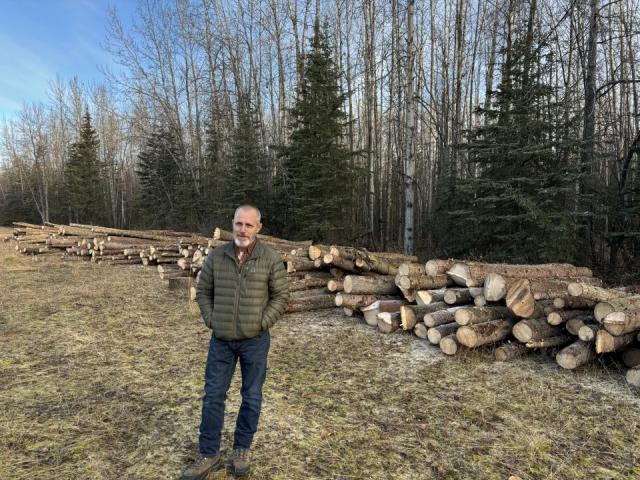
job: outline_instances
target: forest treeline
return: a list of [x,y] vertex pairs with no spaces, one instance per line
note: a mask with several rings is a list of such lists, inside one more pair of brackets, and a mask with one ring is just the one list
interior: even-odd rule
[[640,10],[637,0],[491,0],[422,1],[326,0],[142,0],[128,28],[112,9],[104,46],[117,64],[99,84],[84,84],[81,79],[52,79],[48,103],[26,104],[17,116],[4,122],[0,137],[0,224],[15,220],[92,223],[118,227],[174,228],[208,232],[212,225],[229,225],[234,206],[244,201],[261,206],[267,233],[291,238],[362,245],[376,250],[400,249],[427,257],[462,257],[514,262],[562,261],[590,266],[612,281],[634,282],[640,275],[639,153],[640,133],[638,58]]

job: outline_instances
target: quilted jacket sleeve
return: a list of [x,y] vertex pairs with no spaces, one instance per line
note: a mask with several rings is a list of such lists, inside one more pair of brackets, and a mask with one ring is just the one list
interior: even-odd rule
[[289,301],[289,290],[287,274],[282,261],[279,257],[273,261],[269,278],[269,301],[263,312],[262,323],[262,328],[266,330],[272,327],[279,319],[286,309]]
[[212,252],[206,257],[202,267],[199,280],[196,286],[196,300],[200,309],[202,317],[207,327],[212,328],[212,322],[214,299],[214,287],[213,264],[213,255]]

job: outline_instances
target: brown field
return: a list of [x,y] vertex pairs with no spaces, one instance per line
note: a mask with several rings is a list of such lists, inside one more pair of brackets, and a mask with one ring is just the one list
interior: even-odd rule
[[[640,479],[640,396],[626,385],[623,371],[615,362],[600,362],[577,372],[561,371],[551,358],[538,353],[509,363],[494,363],[490,351],[466,352],[452,359],[408,334],[381,335],[360,321],[330,311],[286,316],[272,331],[272,348],[261,425],[254,442],[252,479],[508,479],[511,475],[524,479]],[[208,331],[191,311],[186,297],[169,292],[154,270],[138,266],[105,266],[47,258],[35,261],[14,252],[12,243],[0,243],[0,479],[175,479],[197,453],[197,433]],[[228,453],[239,400],[237,377],[231,388],[222,450]],[[224,471],[210,475],[210,479],[232,478]],[[11,231],[0,228],[0,236]]]

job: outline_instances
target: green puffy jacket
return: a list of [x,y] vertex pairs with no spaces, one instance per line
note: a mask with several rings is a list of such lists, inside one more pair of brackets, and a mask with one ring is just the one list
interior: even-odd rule
[[280,254],[258,240],[251,255],[241,268],[236,257],[233,242],[216,248],[209,252],[203,264],[196,290],[196,299],[205,323],[212,331],[214,336],[222,340],[238,340],[253,337],[273,326],[286,309],[289,296],[287,274]]

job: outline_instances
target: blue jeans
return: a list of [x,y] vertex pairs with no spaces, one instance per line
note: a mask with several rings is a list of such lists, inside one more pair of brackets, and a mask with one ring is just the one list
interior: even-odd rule
[[225,401],[238,359],[240,362],[242,381],[241,393],[242,401],[236,423],[233,448],[250,448],[253,437],[257,429],[262,403],[262,388],[266,377],[267,359],[270,343],[270,335],[267,330],[257,336],[249,339],[234,341],[223,341],[211,336],[205,373],[205,393],[203,402],[199,441],[200,453],[207,456],[212,456],[218,453],[220,449],[221,433],[224,420]]

